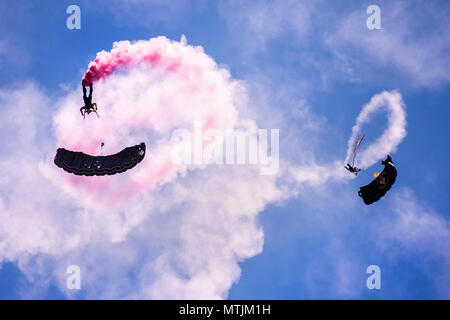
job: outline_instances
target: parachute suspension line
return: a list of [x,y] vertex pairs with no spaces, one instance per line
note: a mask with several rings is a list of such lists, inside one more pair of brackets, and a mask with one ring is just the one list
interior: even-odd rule
[[356,141],[354,149],[353,154],[352,166],[354,166],[354,164],[357,152],[361,143],[363,140],[365,136],[365,134],[360,138],[358,135],[357,140],[358,141]]

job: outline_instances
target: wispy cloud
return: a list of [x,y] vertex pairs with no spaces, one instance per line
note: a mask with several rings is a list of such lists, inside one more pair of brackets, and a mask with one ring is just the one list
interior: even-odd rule
[[237,34],[246,38],[246,42],[245,50],[255,51],[256,50],[264,50],[271,40],[281,37],[294,38],[299,40],[311,33],[312,17],[314,10],[318,5],[319,1],[298,1],[290,0],[277,2],[232,0],[219,2],[219,12],[226,20],[231,29]]
[[[422,86],[431,86],[443,84],[450,82],[450,76],[447,71],[450,67],[450,58],[447,53],[450,48],[450,34],[448,24],[448,17],[450,13],[450,7],[446,1],[421,1],[412,3],[407,1],[383,1],[380,5],[382,26],[382,30],[369,30],[365,23],[368,16],[362,7],[343,17],[335,26],[335,31],[325,37],[325,41],[336,57],[344,63],[352,66],[352,72],[364,79],[368,79],[377,67],[396,68],[414,84]],[[357,67],[369,74],[364,75],[356,73]],[[351,63],[356,60],[357,64]]]
[[312,81],[325,85],[332,80],[355,82],[377,80],[380,68],[392,74],[393,79],[409,79],[409,83],[416,86],[434,86],[448,83],[450,79],[448,72],[450,61],[447,53],[450,47],[450,35],[447,20],[450,10],[447,1],[421,1],[414,3],[403,1],[384,1],[380,2],[382,26],[382,30],[369,30],[366,25],[366,21],[369,16],[366,12],[367,5],[351,3],[345,6],[337,6],[329,2],[313,1],[288,1],[274,2],[254,1],[250,2],[229,1],[220,3],[219,10],[232,31],[238,34],[237,38],[240,43],[245,42],[246,46],[240,49],[240,53],[249,56],[271,55],[281,44],[285,49],[282,59],[287,60]]
[[[447,284],[450,280],[450,229],[449,220],[443,215],[432,208],[423,201],[419,200],[410,189],[404,188],[392,195],[394,198],[392,202],[392,214],[387,216],[383,217],[376,227],[376,242],[379,248],[387,253],[391,260],[400,257],[411,257],[415,260],[414,264],[420,266],[431,280],[442,297],[447,298],[450,293]],[[430,265],[435,266],[430,269]]]

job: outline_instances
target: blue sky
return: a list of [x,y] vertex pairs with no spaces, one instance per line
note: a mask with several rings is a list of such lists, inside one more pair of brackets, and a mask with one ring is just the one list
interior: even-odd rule
[[[264,233],[262,249],[236,259],[240,277],[234,267],[227,270],[233,275],[217,296],[233,299],[449,299],[450,241],[448,184],[450,180],[448,157],[450,82],[449,30],[450,4],[446,1],[342,1],[337,4],[331,1],[171,1],[169,6],[163,1],[4,1],[0,3],[0,104],[2,113],[15,116],[1,123],[2,154],[20,155],[23,150],[15,145],[16,133],[28,126],[26,117],[39,119],[33,130],[42,145],[31,151],[37,163],[45,159],[54,147],[55,137],[52,119],[64,97],[75,91],[89,63],[100,50],[111,50],[113,42],[123,40],[147,40],[161,35],[178,42],[184,34],[189,45],[200,46],[221,67],[228,69],[232,77],[245,82],[250,107],[241,113],[255,120],[260,128],[280,128],[280,158],[294,165],[325,164],[345,158],[347,142],[361,108],[377,93],[396,89],[401,93],[407,112],[407,135],[392,154],[399,173],[397,181],[387,196],[374,205],[364,206],[356,191],[372,179],[373,172],[381,170],[380,163],[369,168],[350,181],[331,180],[321,184],[292,185],[291,194],[265,201],[254,215],[254,227]],[[152,263],[158,259],[151,245],[140,247],[128,255],[129,246],[143,238],[165,248],[165,241],[180,241],[174,234],[162,239],[145,232],[145,224],[135,226],[127,235],[126,245],[92,237],[81,246],[59,251],[49,245],[22,243],[12,247],[8,241],[34,229],[20,228],[27,214],[16,220],[12,214],[20,209],[10,196],[18,192],[10,183],[38,173],[31,171],[11,174],[11,157],[3,155],[1,172],[0,208],[10,224],[0,226],[0,298],[139,298],[158,297],[159,283],[152,282],[159,274]],[[64,264],[71,256],[88,261],[87,266],[103,265],[90,275],[79,292],[65,290]],[[86,210],[78,203],[61,204],[42,195],[38,203],[46,203],[48,215]],[[386,127],[385,115],[379,112],[364,129],[367,144],[373,143]],[[382,290],[368,290],[366,268],[373,264],[381,267]],[[66,9],[72,3],[81,7],[81,30],[68,30]],[[381,8],[381,30],[368,30],[366,9],[372,3]],[[167,294],[163,297],[204,297],[201,286],[187,287],[181,296]],[[14,114],[15,105],[5,96],[19,97],[29,92],[31,99]],[[162,229],[172,227],[170,215],[185,214],[177,209],[157,218]],[[36,185],[50,193],[59,188],[43,177]],[[251,185],[238,185],[236,189],[249,196],[241,201],[253,202]],[[194,173],[192,179],[218,179],[208,173]],[[164,189],[151,197],[168,201]],[[33,104],[37,98],[44,107],[41,115]],[[60,220],[48,220],[56,223],[42,228],[58,228]],[[222,283],[207,277],[201,283]],[[196,210],[205,210],[193,199]],[[165,211],[157,206],[151,207],[154,212]]]

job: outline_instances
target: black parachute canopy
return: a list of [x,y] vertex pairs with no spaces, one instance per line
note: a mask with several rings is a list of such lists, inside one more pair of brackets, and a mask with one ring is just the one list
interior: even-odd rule
[[117,173],[121,173],[135,166],[144,159],[146,147],[144,142],[141,144],[126,148],[116,154],[105,156],[93,156],[80,152],[76,152],[64,149],[65,148],[59,148],[54,159],[54,163],[66,171],[78,175],[84,175],[88,176],[99,175],[112,175]]
[[372,203],[377,201],[384,196],[394,183],[396,179],[397,175],[397,171],[394,165],[390,156],[388,156],[386,160],[382,161],[382,164],[385,166],[382,172],[378,175],[376,179],[369,184],[360,188],[358,194],[363,200],[366,205],[372,204]]

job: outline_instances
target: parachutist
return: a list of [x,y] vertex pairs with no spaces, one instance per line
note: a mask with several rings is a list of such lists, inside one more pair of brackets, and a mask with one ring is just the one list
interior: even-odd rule
[[90,89],[89,96],[86,95],[87,91],[84,82],[82,84],[83,90],[83,94],[84,106],[80,108],[80,112],[85,119],[85,113],[89,114],[94,111],[97,115],[99,117],[98,113],[97,112],[98,108],[96,103],[92,103],[93,84],[91,82],[90,87]]
[[351,166],[348,162],[347,165],[343,167],[348,170],[350,172],[355,174],[356,177],[361,170],[354,165],[355,164],[355,160],[357,153],[358,150],[365,136],[364,134],[361,138],[358,136],[355,144],[353,152],[353,157],[352,164]]
[[355,173],[353,174],[358,175],[358,173],[362,170],[356,167],[354,167],[349,164],[348,164],[345,166],[343,167],[352,173]]

